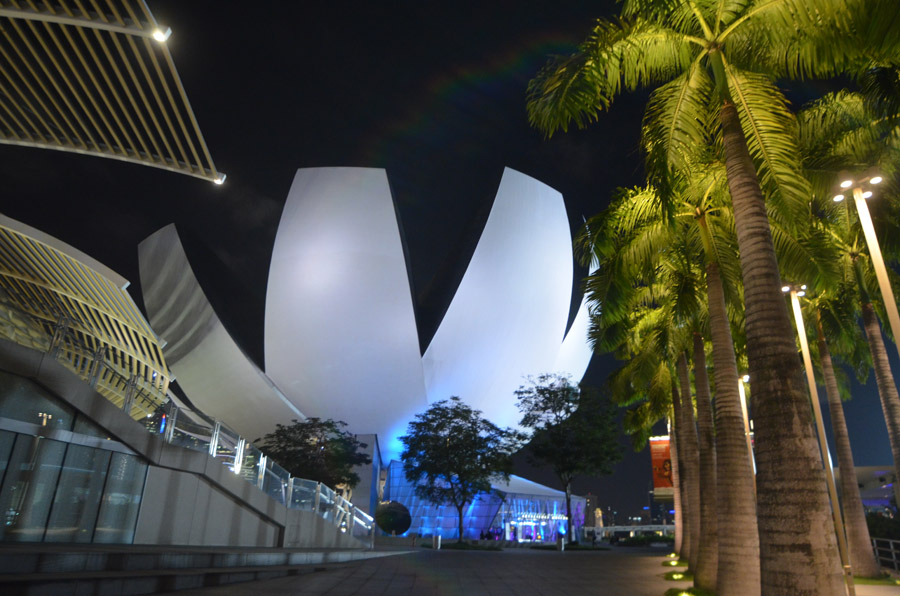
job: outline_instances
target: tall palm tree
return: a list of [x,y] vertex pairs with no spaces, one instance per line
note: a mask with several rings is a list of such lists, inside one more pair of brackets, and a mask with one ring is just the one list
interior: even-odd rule
[[[680,161],[683,147],[697,141],[698,133],[714,127],[723,138],[728,183],[732,199],[744,284],[747,346],[756,426],[758,475],[757,484],[762,590],[768,594],[839,594],[843,590],[834,534],[828,529],[828,499],[798,358],[786,306],[780,294],[780,278],[763,193],[772,201],[801,204],[808,194],[792,153],[794,121],[772,79],[764,74],[832,73],[846,55],[860,52],[843,41],[856,19],[873,15],[860,10],[857,2],[838,3],[825,0],[630,0],[623,5],[623,22],[600,21],[576,55],[551,61],[529,86],[529,113],[532,123],[549,134],[573,121],[584,126],[622,90],[662,83],[653,95],[648,113],[660,133],[647,158],[663,192],[668,193],[668,171]],[[882,2],[874,11],[889,17],[895,9]]]
[[[701,253],[716,250],[727,254],[735,252],[720,238],[710,238],[705,247],[700,238],[699,212],[705,214],[718,225],[723,218],[716,214],[722,209],[712,203],[709,180],[701,180],[697,206],[685,199],[671,221],[666,221],[659,195],[652,188],[625,190],[605,213],[590,219],[576,241],[576,247],[601,264],[586,284],[588,300],[604,314],[595,319],[597,326],[607,330],[607,337],[618,337],[612,332],[629,312],[629,300],[645,296],[636,288],[654,280],[650,290],[657,302],[666,301],[672,314],[664,320],[677,322],[697,335],[707,328],[705,300],[708,291],[704,282]],[[752,473],[744,438],[736,367],[732,365],[731,392],[733,404],[725,408],[727,390],[716,400],[717,416],[732,417],[733,439],[720,433],[713,437],[705,359],[697,358],[695,349],[694,366],[698,400],[699,426],[708,447],[700,450],[700,531],[693,557],[688,547],[680,550],[692,562],[696,586],[715,590],[719,545],[716,530],[719,516],[729,527],[723,576],[725,585],[740,585],[745,594],[748,585],[758,585],[759,570],[745,561],[758,559],[758,548]],[[713,441],[734,444],[738,451],[718,465]],[[729,326],[721,278],[717,278],[721,300],[721,318],[708,324]],[[716,495],[717,478],[722,478],[723,489],[730,495],[722,500],[729,506],[723,509]],[[727,268],[731,286],[738,283],[737,262],[727,262]],[[733,364],[734,351],[730,341],[719,348],[727,350]],[[626,367],[622,371],[640,378],[643,372]],[[682,384],[680,395],[690,395],[690,386]],[[679,461],[693,460],[693,456],[679,455]],[[731,337],[730,329],[725,329],[724,337]],[[687,420],[675,426],[684,429]],[[676,436],[677,450],[682,441]],[[690,510],[690,497],[684,501]]]
[[850,359],[859,360],[859,344],[863,343],[856,320],[858,311],[854,306],[854,290],[845,283],[832,289],[829,295],[821,294],[807,301],[806,307],[814,316],[815,344],[817,348],[822,378],[826,392],[841,479],[841,504],[850,558],[855,576],[874,577],[880,575],[880,567],[873,550],[860,494],[851,445],[844,415],[837,375],[834,369],[828,337],[837,345],[840,352],[849,355]]

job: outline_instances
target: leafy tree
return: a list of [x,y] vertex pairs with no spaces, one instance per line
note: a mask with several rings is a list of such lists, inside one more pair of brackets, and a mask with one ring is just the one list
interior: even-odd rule
[[272,457],[293,476],[317,481],[332,487],[348,486],[352,488],[358,484],[360,477],[353,471],[353,467],[371,463],[371,458],[366,454],[359,451],[368,445],[358,441],[354,435],[342,429],[346,423],[329,419],[309,418],[303,421],[293,420],[291,425],[276,425],[276,430],[264,436],[259,447],[266,455]]
[[456,397],[434,403],[407,426],[407,435],[399,437],[404,447],[401,458],[406,479],[416,485],[416,495],[436,505],[454,505],[458,514],[458,541],[463,541],[463,509],[480,494],[492,492],[491,481],[498,479],[508,480],[512,470],[511,456],[521,443],[521,435],[509,429],[502,429],[482,417],[480,411],[473,409]]
[[[778,291],[780,281],[766,203],[798,218],[808,197],[808,186],[800,175],[794,140],[796,123],[774,80],[831,75],[882,60],[895,65],[900,31],[888,25],[896,14],[895,3],[859,0],[625,0],[620,21],[600,21],[575,55],[552,60],[529,86],[529,115],[532,123],[549,134],[570,124],[587,125],[623,91],[656,85],[645,115],[645,137],[650,137],[647,164],[653,182],[667,196],[674,175],[683,170],[684,147],[721,134],[744,281],[747,347],[757,433],[758,511],[762,592],[769,594],[843,594],[836,540],[828,525],[828,497],[813,434],[812,422],[786,306]],[[753,577],[747,580],[722,584],[720,594],[755,594]]]
[[515,392],[518,400],[517,405],[522,415],[521,426],[532,430],[527,457],[530,463],[550,465],[566,492],[567,529],[570,540],[574,539],[571,503],[571,484],[576,477],[587,475],[606,475],[612,472],[611,466],[622,458],[618,437],[618,426],[615,421],[615,413],[593,388],[573,386],[569,377],[557,374],[542,374],[535,378],[529,377],[529,384],[521,387]]

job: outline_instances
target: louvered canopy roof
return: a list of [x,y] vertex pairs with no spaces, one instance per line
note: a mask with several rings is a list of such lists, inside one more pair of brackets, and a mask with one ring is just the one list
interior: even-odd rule
[[116,159],[153,166],[221,183],[225,176],[217,171],[165,41],[172,31],[159,25],[143,0],[0,0],[0,143],[61,150]]
[[95,260],[56,239],[0,214],[0,335],[32,348],[53,353],[62,363],[95,386],[97,390],[118,406],[129,402],[129,413],[137,418],[151,413],[166,400],[170,375],[159,340],[126,290],[128,282]]

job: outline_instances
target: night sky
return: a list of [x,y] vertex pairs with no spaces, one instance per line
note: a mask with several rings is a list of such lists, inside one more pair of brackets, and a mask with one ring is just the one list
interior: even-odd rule
[[[505,166],[517,169],[563,192],[574,233],[582,220],[604,208],[616,187],[638,185],[643,177],[637,137],[646,94],[622,95],[591,129],[559,134],[549,141],[527,125],[524,88],[550,54],[572,52],[597,17],[614,15],[615,2],[456,2],[444,7],[422,2],[248,2],[148,0],[157,21],[173,29],[168,45],[218,170],[229,175],[224,186],[144,166],[51,151],[0,146],[1,212],[57,237],[107,264],[131,281],[132,296],[140,303],[137,245],[145,237],[172,221],[177,225],[196,272],[221,318],[243,348],[262,365],[264,303],[268,264],[283,203],[297,167],[366,166],[387,169],[405,238],[423,349],[436,328],[473,251]],[[623,437],[624,459],[611,477],[578,481],[574,492],[599,494],[601,505],[635,516],[646,503],[650,479],[649,451],[634,454]],[[857,465],[891,465],[890,450],[873,378],[846,408]],[[609,357],[595,357],[585,380],[598,386],[616,365]],[[553,486],[552,476],[523,464],[517,473]]]

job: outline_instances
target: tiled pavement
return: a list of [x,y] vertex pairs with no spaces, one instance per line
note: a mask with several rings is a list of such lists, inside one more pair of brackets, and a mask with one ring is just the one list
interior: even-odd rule
[[[663,553],[625,549],[589,552],[579,551],[560,552],[512,549],[501,552],[479,551],[425,550],[332,567],[313,573],[278,579],[171,593],[181,596],[275,596],[299,595],[362,596],[393,595],[439,596],[586,595],[661,596],[671,587],[688,587],[688,582],[664,581]],[[867,586],[857,586],[857,596],[900,595],[900,588]]]

